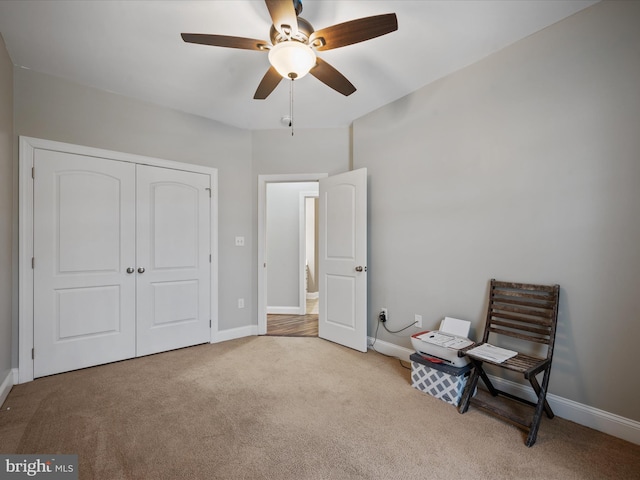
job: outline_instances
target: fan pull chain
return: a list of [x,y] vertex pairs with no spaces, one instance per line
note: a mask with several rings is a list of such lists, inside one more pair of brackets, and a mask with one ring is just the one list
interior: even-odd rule
[[293,118],[293,90],[294,78],[291,78],[290,89],[290,110],[289,121],[289,125],[291,128],[291,133],[292,137],[294,135]]

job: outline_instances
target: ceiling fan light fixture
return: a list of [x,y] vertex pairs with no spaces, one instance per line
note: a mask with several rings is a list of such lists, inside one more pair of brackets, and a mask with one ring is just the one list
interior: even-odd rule
[[296,41],[291,40],[278,43],[271,48],[269,52],[269,60],[271,64],[283,78],[297,79],[301,78],[307,74],[316,64],[316,56],[314,51],[306,44]]

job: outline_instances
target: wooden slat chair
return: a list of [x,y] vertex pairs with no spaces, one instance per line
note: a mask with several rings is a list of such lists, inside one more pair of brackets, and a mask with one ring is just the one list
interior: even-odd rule
[[[497,363],[465,351],[474,367],[466,386],[459,404],[459,412],[464,413],[468,410],[470,403],[513,422],[529,432],[525,444],[529,447],[535,444],[543,409],[549,418],[553,418],[554,414],[546,399],[553,353],[558,313],[559,285],[539,285],[503,282],[491,279],[488,310],[482,341],[466,350],[487,343],[500,346],[499,339],[502,335],[519,339],[516,343],[522,346],[532,342],[537,345],[536,350],[546,350],[543,356],[520,353],[502,363]],[[484,368],[486,364],[520,373],[529,381],[537,397],[536,403],[496,388],[489,379]],[[493,401],[483,401],[480,394],[473,398],[480,377],[493,397],[504,396],[528,406],[527,411],[534,407],[532,417],[525,419]],[[542,384],[538,383],[536,376],[543,373]],[[517,350],[508,346],[508,350]]]

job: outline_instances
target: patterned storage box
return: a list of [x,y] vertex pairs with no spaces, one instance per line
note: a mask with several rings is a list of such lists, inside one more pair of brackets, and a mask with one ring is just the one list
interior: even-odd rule
[[410,356],[412,367],[412,371],[411,375],[413,387],[423,392],[427,393],[457,407],[466,384],[472,366],[468,365],[458,368],[443,363],[439,364],[428,361],[419,354],[415,353]]

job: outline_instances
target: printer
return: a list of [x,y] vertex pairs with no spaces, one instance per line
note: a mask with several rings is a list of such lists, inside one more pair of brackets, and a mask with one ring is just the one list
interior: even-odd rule
[[428,360],[434,363],[444,363],[458,368],[466,366],[469,362],[468,357],[458,357],[458,351],[474,344],[474,342],[467,337],[470,326],[470,322],[449,317],[445,317],[440,326],[440,330],[419,332],[411,336],[411,343],[416,352]]

